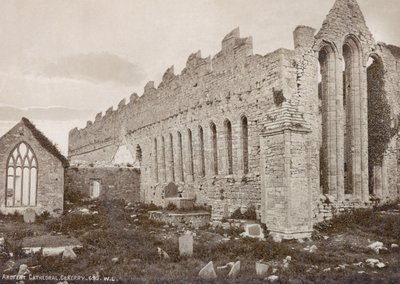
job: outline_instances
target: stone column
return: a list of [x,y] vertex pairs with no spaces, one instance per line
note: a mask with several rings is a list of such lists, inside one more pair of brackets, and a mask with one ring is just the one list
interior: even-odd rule
[[360,106],[361,114],[360,118],[361,130],[361,179],[362,201],[365,202],[369,202],[369,172],[368,149],[368,96],[367,75],[367,71],[366,67],[360,64],[361,78],[361,84],[360,89],[361,93],[360,100]]
[[336,136],[336,163],[336,179],[337,177],[336,186],[336,192],[335,196],[338,202],[342,202],[344,199],[344,127],[346,127],[344,124],[344,101],[343,92],[344,94],[343,85],[343,77],[342,70],[343,62],[338,57],[336,61]]

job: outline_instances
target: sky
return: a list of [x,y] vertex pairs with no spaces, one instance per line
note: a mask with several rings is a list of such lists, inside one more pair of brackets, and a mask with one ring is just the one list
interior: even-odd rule
[[[297,25],[307,25],[319,29],[326,15],[334,4],[333,0],[147,0],[0,0],[0,106],[15,106],[20,108],[61,106],[74,109],[86,109],[104,111],[110,106],[116,106],[120,100],[135,92],[141,96],[145,83],[153,79],[157,86],[166,69],[174,64],[176,74],[181,72],[189,55],[201,49],[202,57],[215,54],[220,50],[222,38],[236,27],[240,27],[242,37],[253,36],[254,54],[265,54],[282,47],[293,48],[292,32]],[[400,46],[400,17],[400,0],[358,0],[369,27],[377,40]]]

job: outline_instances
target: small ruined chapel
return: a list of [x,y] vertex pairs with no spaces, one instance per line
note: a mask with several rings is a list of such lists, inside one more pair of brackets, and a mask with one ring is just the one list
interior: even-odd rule
[[63,212],[64,194],[64,171],[68,164],[67,159],[60,153],[55,145],[51,142],[26,118],[22,118],[13,128],[0,138],[0,212],[4,214],[24,213],[25,210],[31,209],[38,215],[46,212],[53,216],[58,216]]

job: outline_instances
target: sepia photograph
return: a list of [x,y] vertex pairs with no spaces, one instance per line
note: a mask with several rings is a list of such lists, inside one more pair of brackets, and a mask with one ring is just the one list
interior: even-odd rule
[[341,0],[0,0],[0,284],[52,283],[56,284],[105,283],[308,283],[400,283],[400,0]]

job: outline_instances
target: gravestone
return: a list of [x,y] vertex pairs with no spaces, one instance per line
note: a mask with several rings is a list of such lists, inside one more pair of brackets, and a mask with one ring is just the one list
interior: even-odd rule
[[173,184],[175,183],[170,182],[165,188],[165,198],[178,197],[178,189],[177,185]]
[[237,277],[240,271],[240,261],[238,261],[234,263],[228,275],[228,277],[235,278]]
[[36,213],[33,209],[29,208],[25,210],[23,214],[24,222],[27,223],[34,223],[36,219]]
[[192,256],[193,254],[193,236],[191,232],[189,231],[187,231],[183,236],[179,237],[179,248],[180,256]]
[[211,260],[206,266],[201,269],[199,273],[199,277],[203,279],[208,280],[216,279],[217,277],[216,273],[214,269],[213,263]]
[[257,276],[264,276],[268,273],[269,267],[270,266],[261,262],[256,262],[256,272]]

